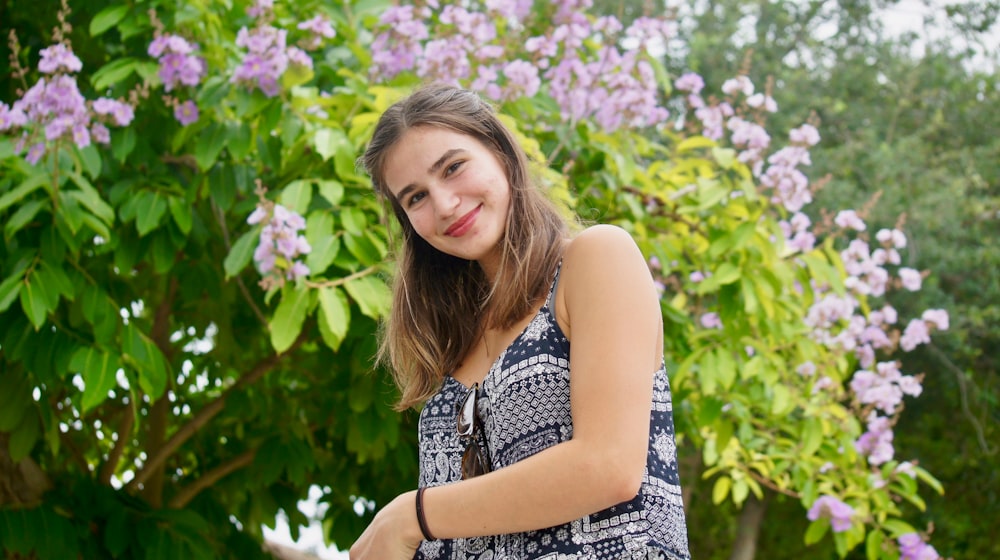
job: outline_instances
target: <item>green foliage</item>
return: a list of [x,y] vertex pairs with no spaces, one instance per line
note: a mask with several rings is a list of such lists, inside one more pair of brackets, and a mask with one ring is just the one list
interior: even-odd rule
[[[997,366],[993,349],[997,344],[997,252],[995,248],[998,173],[997,112],[996,50],[989,45],[997,24],[979,16],[996,9],[995,2],[973,2],[959,8],[937,9],[945,23],[895,38],[883,18],[871,17],[874,4],[838,3],[839,9],[823,11],[819,4],[779,2],[758,6],[722,1],[682,14],[682,38],[689,49],[686,57],[667,58],[668,67],[677,73],[691,67],[704,75],[710,91],[742,69],[759,81],[770,77],[780,110],[768,120],[783,125],[816,114],[824,140],[812,149],[813,177],[831,177],[809,212],[817,224],[829,219],[821,209],[867,208],[868,229],[899,226],[910,241],[902,256],[906,265],[929,273],[920,292],[892,299],[902,316],[930,307],[945,307],[952,318],[950,330],[938,336],[930,348],[900,356],[906,371],[925,372],[923,395],[908,405],[897,426],[896,450],[904,449],[945,484],[947,494],[927,496],[927,511],[906,515],[916,528],[934,527],[932,541],[943,556],[986,558],[1000,554],[987,521],[1000,515],[1000,498],[988,489],[996,487]],[[759,555],[771,558],[801,558],[809,554],[784,533],[795,532],[801,521],[798,509],[772,502],[761,528]],[[703,550],[716,546],[709,536],[700,543],[695,533],[693,547]],[[889,19],[906,7],[888,4]],[[854,32],[830,34],[829,30],[854,26]],[[926,50],[915,56],[914,44],[922,44]],[[755,33],[737,33],[741,25]]]
[[[0,139],[0,216],[5,228],[0,261],[0,432],[9,432],[9,459],[39,467],[52,487],[41,500],[0,502],[0,544],[8,555],[35,553],[39,558],[259,557],[261,528],[283,510],[295,525],[306,521],[295,505],[312,485],[323,489],[327,536],[343,548],[361,532],[372,512],[355,513],[361,498],[380,504],[415,484],[415,415],[393,412],[394,391],[383,371],[372,369],[378,320],[388,311],[389,240],[380,206],[354,163],[381,112],[416,83],[406,74],[383,86],[369,82],[370,33],[384,2],[279,5],[273,23],[296,35],[295,23],[322,11],[333,20],[338,36],[313,55],[314,68],[287,73],[276,97],[228,79],[239,59],[235,30],[251,23],[241,2],[229,9],[201,3],[142,2],[74,16],[72,39],[85,67],[80,86],[88,98],[146,93],[130,126],[113,130],[108,148],[56,143],[36,167],[25,162],[8,139]],[[728,512],[778,491],[796,505],[801,537],[832,555],[864,550],[868,558],[893,558],[880,544],[898,536],[907,511],[925,509],[918,481],[882,468],[883,488],[852,444],[864,430],[843,385],[853,371],[853,359],[812,341],[802,320],[821,288],[843,292],[844,270],[832,239],[805,254],[795,254],[779,241],[781,214],[731,148],[687,130],[603,132],[591,122],[563,123],[551,101],[539,95],[502,106],[552,197],[585,219],[620,225],[632,233],[666,287],[663,313],[680,440],[693,455],[694,473],[711,481],[704,502]],[[266,204],[278,204],[306,218],[308,277],[261,282],[252,257],[262,229],[246,217]],[[165,91],[146,47],[159,31],[198,39],[210,74],[199,86]],[[858,512],[849,531],[830,536],[826,519],[806,526],[803,509],[824,493],[843,496]],[[817,379],[795,373],[803,361],[813,361],[836,389],[813,391]],[[195,99],[202,115],[185,127],[173,117],[174,104]],[[698,320],[706,312],[718,312],[723,329],[704,328]],[[45,46],[44,34],[28,30],[27,45]],[[939,493],[941,485],[920,469],[920,481]],[[707,273],[705,282],[690,281],[692,272]]]

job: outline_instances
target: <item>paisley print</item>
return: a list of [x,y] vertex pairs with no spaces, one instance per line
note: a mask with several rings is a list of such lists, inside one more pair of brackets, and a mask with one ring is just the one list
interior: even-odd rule
[[[615,559],[646,560],[689,560],[686,524],[678,475],[670,390],[664,366],[655,372],[647,462],[640,493],[631,500],[563,525],[530,532],[462,539],[423,542],[414,558],[420,560],[595,560]],[[553,297],[558,281],[558,270],[547,301],[519,336],[499,356],[482,383],[483,396],[478,403],[478,414],[484,421],[483,442],[489,451],[493,469],[503,468],[572,437],[573,430],[569,397],[570,373],[570,345],[554,318]],[[465,448],[456,433],[455,404],[467,389],[451,377],[446,377],[439,392],[424,405],[419,422],[420,462],[420,487],[431,487],[461,481],[461,455]]]

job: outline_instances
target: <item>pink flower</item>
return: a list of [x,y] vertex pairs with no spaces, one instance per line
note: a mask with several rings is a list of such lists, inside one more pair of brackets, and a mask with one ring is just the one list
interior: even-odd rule
[[821,518],[829,518],[834,532],[842,532],[848,530],[851,525],[851,518],[854,513],[854,509],[834,496],[824,495],[818,498],[808,510],[807,517],[810,521],[815,521]]
[[808,146],[812,146],[816,144],[820,141],[820,136],[817,129],[811,125],[805,124],[798,128],[791,130],[789,137],[792,142],[798,144],[804,144]]
[[921,280],[922,280],[920,272],[911,268],[904,267],[899,269],[898,273],[902,283],[903,287],[909,291],[919,291],[921,287]]
[[900,339],[900,347],[905,351],[911,351],[917,346],[921,344],[930,342],[929,332],[925,321],[921,319],[914,319],[909,322]]
[[947,311],[942,309],[927,309],[922,315],[921,319],[934,325],[937,330],[947,330],[949,327],[949,316]]
[[922,538],[916,533],[906,533],[898,537],[897,541],[899,545],[900,553],[900,560],[938,560],[940,557],[934,547],[924,542]]
[[174,109],[174,116],[183,126],[187,126],[197,121],[199,117],[199,111],[197,106],[193,100],[189,100],[176,105]]
[[723,325],[719,316],[716,312],[709,312],[702,315],[700,319],[700,322],[703,327],[709,329],[722,329]]
[[754,85],[750,79],[746,75],[741,75],[725,81],[721,89],[726,94],[732,96],[741,93],[746,96],[751,96],[754,92]]
[[51,74],[63,71],[73,73],[82,70],[82,63],[66,45],[58,43],[40,51],[41,58],[38,67],[39,71],[47,74]]
[[766,96],[760,93],[757,93],[750,96],[746,101],[748,106],[755,108],[763,107],[768,112],[772,113],[777,112],[778,108],[776,101],[770,96]]
[[854,210],[841,210],[834,219],[834,223],[839,226],[846,229],[852,229],[856,231],[865,231],[866,227],[865,223],[857,214]]

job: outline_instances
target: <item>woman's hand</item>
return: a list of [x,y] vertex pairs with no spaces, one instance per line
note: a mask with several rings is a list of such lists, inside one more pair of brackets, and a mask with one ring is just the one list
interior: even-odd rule
[[417,521],[415,508],[416,492],[410,491],[397,497],[379,512],[364,532],[350,549],[349,556],[350,560],[411,560],[423,538]]

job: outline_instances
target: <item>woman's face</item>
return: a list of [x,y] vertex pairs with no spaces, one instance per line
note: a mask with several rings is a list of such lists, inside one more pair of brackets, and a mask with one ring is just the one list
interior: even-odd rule
[[504,234],[510,201],[510,186],[501,163],[495,155],[475,138],[444,128],[422,126],[409,129],[386,154],[384,176],[389,191],[405,212],[417,234],[435,248],[449,255],[479,262],[490,277],[494,272],[499,253],[498,245]]

